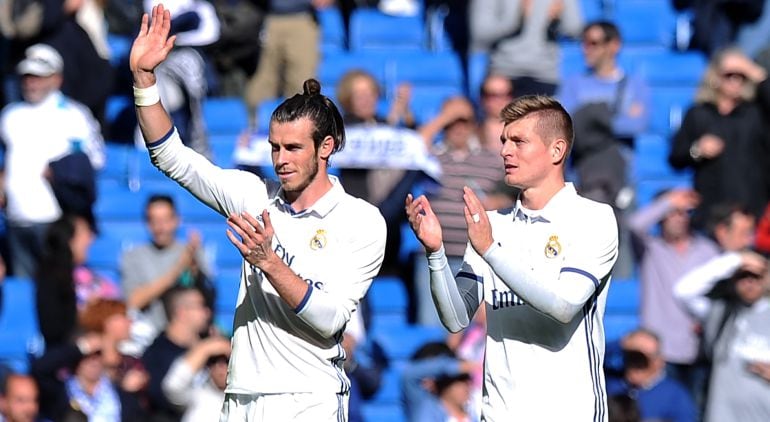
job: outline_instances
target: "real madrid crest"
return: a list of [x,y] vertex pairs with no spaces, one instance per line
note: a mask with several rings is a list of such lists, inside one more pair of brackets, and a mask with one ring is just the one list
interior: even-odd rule
[[562,247],[558,240],[558,236],[552,234],[549,238],[544,250],[546,257],[551,259],[557,257],[561,253]]
[[327,242],[326,233],[324,229],[319,229],[311,239],[310,244],[311,249],[316,250],[322,249],[326,246]]

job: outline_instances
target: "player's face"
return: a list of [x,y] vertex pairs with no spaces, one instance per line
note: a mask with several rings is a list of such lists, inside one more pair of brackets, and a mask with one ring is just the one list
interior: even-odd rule
[[319,171],[319,153],[314,144],[312,137],[314,126],[308,118],[301,118],[294,121],[285,123],[271,122],[270,128],[269,139],[272,149],[272,160],[274,168],[283,189],[288,199],[298,196],[312,183],[317,179]]
[[175,238],[177,229],[179,225],[179,221],[174,209],[168,203],[159,201],[151,204],[146,211],[146,216],[148,227],[154,243],[160,247],[164,247],[172,244]]
[[4,401],[3,405],[0,409],[4,414],[9,422],[34,422],[38,413],[38,405],[37,401],[38,393],[37,387],[31,379],[14,377],[10,379],[7,387],[6,396],[2,401]]
[[537,116],[528,116],[505,125],[503,130],[501,155],[504,161],[505,175],[505,182],[509,185],[523,189],[537,187],[546,179],[553,169],[553,163],[551,151],[551,146],[546,144],[536,129],[537,123]]

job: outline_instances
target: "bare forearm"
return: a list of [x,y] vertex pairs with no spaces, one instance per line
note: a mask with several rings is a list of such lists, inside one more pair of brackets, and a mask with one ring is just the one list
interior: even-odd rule
[[262,266],[261,270],[276,290],[280,297],[293,309],[297,309],[305,297],[308,289],[308,284],[298,276],[276,256],[274,259]]
[[136,289],[129,295],[127,305],[132,308],[138,309],[142,309],[158,298],[169,289],[172,287],[182,272],[177,265],[173,268],[164,274],[148,283]]

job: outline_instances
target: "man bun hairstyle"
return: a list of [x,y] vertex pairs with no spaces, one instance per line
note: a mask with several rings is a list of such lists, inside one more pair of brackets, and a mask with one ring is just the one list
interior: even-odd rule
[[307,118],[312,122],[314,127],[312,135],[315,147],[319,148],[324,139],[328,136],[332,136],[334,143],[333,154],[343,149],[345,142],[345,132],[342,117],[336,105],[327,97],[321,94],[321,84],[315,79],[310,78],[303,83],[303,93],[295,95],[281,103],[272,114],[270,122],[285,123],[293,122],[302,118]]

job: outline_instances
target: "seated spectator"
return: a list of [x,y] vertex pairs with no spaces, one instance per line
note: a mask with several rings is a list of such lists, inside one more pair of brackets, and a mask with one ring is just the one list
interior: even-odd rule
[[9,422],[32,422],[43,421],[38,416],[39,407],[38,402],[38,387],[33,378],[27,375],[19,374],[11,374],[5,379],[0,392],[0,421]]
[[690,169],[694,171],[693,188],[702,197],[693,217],[693,225],[700,230],[704,227],[712,208],[723,201],[743,203],[755,218],[760,216],[768,202],[770,191],[765,179],[769,167],[767,153],[770,143],[762,110],[755,100],[757,81],[765,78],[766,72],[737,49],[727,49],[713,56],[704,74],[697,92],[694,105],[686,112],[680,128],[674,137],[668,161],[675,169]]
[[[162,303],[162,296],[176,285],[196,286],[203,294],[210,309],[213,305],[214,292],[207,275],[207,270],[199,235],[192,231],[186,244],[176,237],[180,222],[173,199],[165,195],[151,195],[146,203],[144,217],[150,236],[150,242],[137,246],[123,254],[120,266],[123,287],[129,308],[140,312],[136,317],[143,323],[136,327],[133,335],[141,351],[147,346],[157,334],[164,330],[167,322]],[[141,327],[145,327],[145,332],[139,332]]]
[[473,368],[474,364],[461,361],[456,358],[451,350],[445,343],[428,343],[421,347],[414,355],[408,364],[404,367],[402,380],[404,405],[407,416],[407,420],[415,422],[433,421],[440,422],[451,420],[456,421],[475,421],[479,417],[469,412],[471,388],[471,376],[468,372]]
[[31,370],[41,387],[41,413],[55,420],[79,416],[94,420],[114,421],[127,420],[140,420],[146,417],[141,393],[147,381],[147,374],[139,367],[125,367],[131,358],[122,357],[118,349],[119,343],[129,338],[130,322],[125,313],[126,307],[122,302],[107,300],[97,300],[86,307],[81,318],[81,325],[84,333],[73,342],[63,344],[47,349],[40,358],[33,360]]
[[[707,262],[719,254],[719,248],[713,241],[690,228],[690,213],[697,205],[700,197],[691,189],[677,189],[660,193],[652,203],[636,211],[628,217],[626,224],[631,232],[635,255],[640,267],[639,274],[641,285],[641,326],[659,335],[662,358],[667,362],[667,374],[687,386],[698,403],[704,403],[703,394],[707,380],[707,367],[699,361],[699,349],[698,320],[689,314],[673,294],[675,284],[687,272]],[[656,236],[651,232],[656,224],[661,231]]]
[[703,325],[703,352],[710,360],[712,367],[705,416],[705,422],[727,421],[756,422],[770,420],[770,383],[761,368],[770,361],[770,300],[767,296],[769,278],[767,260],[753,251],[728,252],[683,276],[676,286],[675,294],[687,307],[690,312],[701,320]]
[[634,398],[624,394],[612,395],[608,396],[608,422],[642,422],[637,402]]
[[164,421],[177,420],[183,415],[183,410],[171,403],[163,390],[163,381],[175,360],[186,353],[201,341],[200,334],[206,331],[209,325],[210,311],[205,305],[203,296],[197,289],[190,287],[176,286],[164,295],[163,302],[167,317],[168,323],[164,331],[156,337],[152,344],[145,350],[142,360],[150,376],[148,390],[150,409],[153,416],[153,421]]
[[623,356],[624,382],[618,385],[612,386],[608,383],[608,396],[624,394],[636,398],[642,421],[664,420],[672,422],[695,422],[697,418],[696,406],[688,391],[678,382],[669,377],[665,370],[665,362],[660,352],[660,343],[658,337],[651,331],[640,329],[625,335],[621,341]]
[[84,265],[88,257],[88,251],[94,237],[93,229],[85,218],[72,215],[65,215],[50,226],[45,240],[41,264],[35,278],[36,284],[36,308],[39,326],[47,347],[54,347],[71,341],[76,333],[78,314],[83,311],[87,304],[99,298],[117,299],[121,296],[119,287],[112,281],[102,277]]
[[218,420],[224,399],[229,359],[231,348],[229,339],[218,336],[213,336],[199,342],[174,361],[162,382],[163,391],[170,403],[185,411],[181,422],[213,421]]

